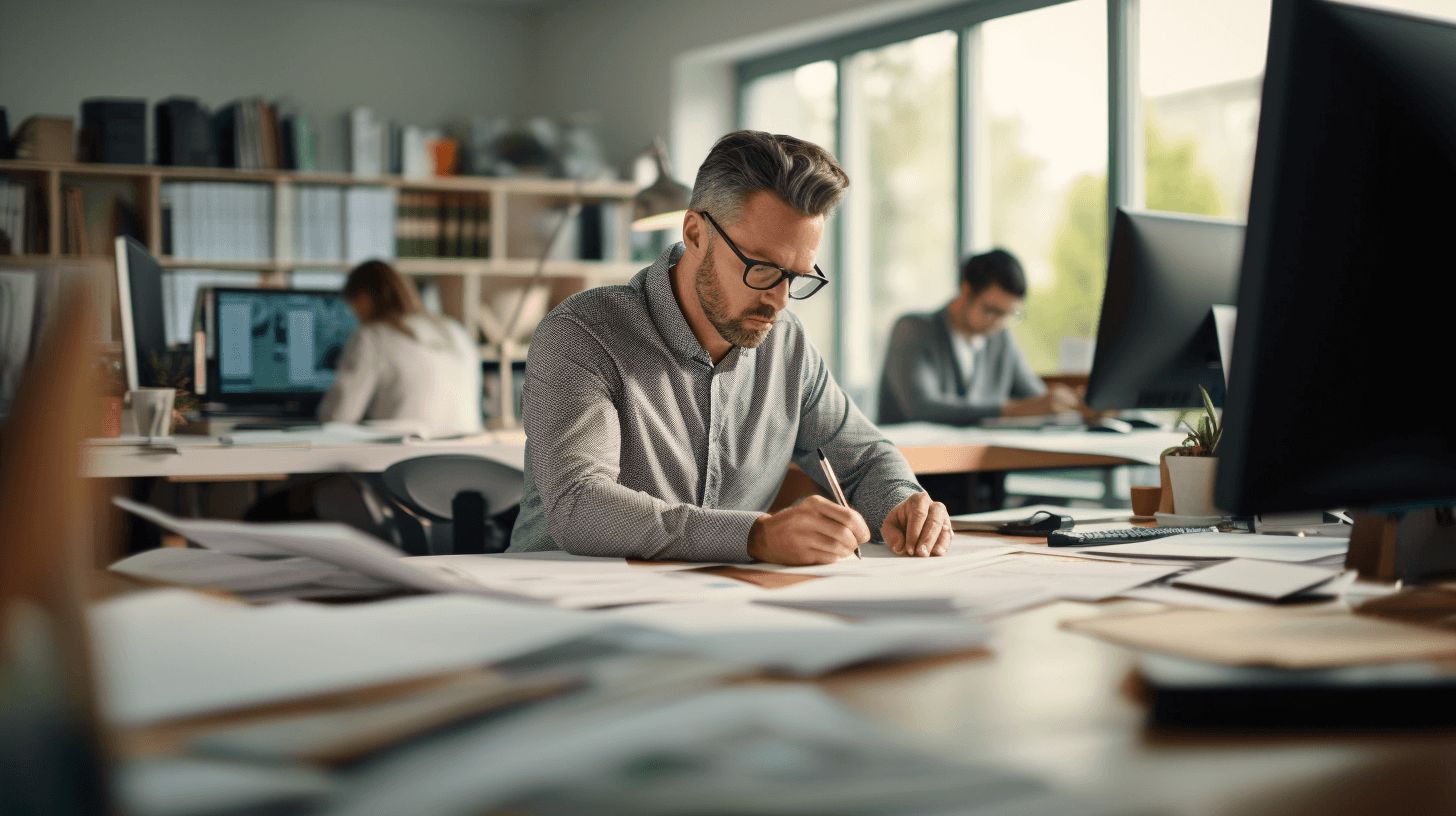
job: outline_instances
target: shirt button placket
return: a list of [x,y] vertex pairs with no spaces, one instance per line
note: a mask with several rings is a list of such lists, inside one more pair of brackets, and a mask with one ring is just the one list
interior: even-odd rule
[[720,455],[721,419],[724,415],[722,408],[722,378],[716,370],[710,376],[710,399],[708,425],[709,429],[704,500],[705,506],[716,507],[718,503],[721,480]]

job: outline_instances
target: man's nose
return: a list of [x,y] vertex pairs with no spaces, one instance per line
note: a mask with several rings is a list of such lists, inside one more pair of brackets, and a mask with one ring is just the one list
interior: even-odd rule
[[777,311],[782,311],[787,305],[789,298],[788,293],[789,283],[786,279],[766,292],[765,301]]

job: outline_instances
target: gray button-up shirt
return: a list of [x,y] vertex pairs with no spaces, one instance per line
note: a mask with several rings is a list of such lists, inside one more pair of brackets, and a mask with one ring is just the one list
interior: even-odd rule
[[769,507],[792,460],[824,485],[815,448],[824,447],[849,500],[876,534],[888,512],[920,488],[902,455],[842,392],[793,313],[784,310],[758,349],[735,347],[716,365],[693,334],[671,289],[670,271],[684,251],[677,243],[625,285],[596,288],[570,297],[543,320],[532,336],[524,386],[523,421],[528,435],[524,495],[509,551],[562,549],[584,555],[707,561],[748,561],[747,538],[752,523]]

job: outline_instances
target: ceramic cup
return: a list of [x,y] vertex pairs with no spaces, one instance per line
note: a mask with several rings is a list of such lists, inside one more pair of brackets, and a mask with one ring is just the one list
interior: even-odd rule
[[1131,504],[1134,515],[1144,517],[1152,517],[1159,508],[1162,495],[1162,487],[1156,486],[1134,486],[1130,487],[1131,495]]
[[173,428],[173,410],[176,392],[169,388],[142,388],[127,392],[135,417],[137,433],[146,436],[171,436]]

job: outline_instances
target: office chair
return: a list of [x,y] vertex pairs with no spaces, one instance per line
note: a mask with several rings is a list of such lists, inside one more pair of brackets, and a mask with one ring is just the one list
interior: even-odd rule
[[524,475],[521,470],[488,458],[466,454],[442,454],[415,458],[394,463],[382,473],[382,481],[396,512],[396,528],[403,530],[411,517],[424,532],[427,552],[431,554],[460,553],[489,553],[505,551],[524,490]]

